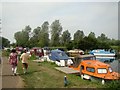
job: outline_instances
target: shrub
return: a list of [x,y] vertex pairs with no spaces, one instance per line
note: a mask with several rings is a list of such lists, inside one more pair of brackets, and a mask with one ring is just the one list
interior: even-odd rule
[[5,51],[7,50],[2,50],[2,56],[7,56],[8,57],[10,53],[10,50]]

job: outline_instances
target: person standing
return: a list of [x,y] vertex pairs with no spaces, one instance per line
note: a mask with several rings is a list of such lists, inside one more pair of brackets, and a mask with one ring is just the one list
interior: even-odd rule
[[24,51],[20,57],[20,58],[22,61],[23,66],[23,70],[24,74],[27,72],[28,66],[28,60],[30,57],[30,56],[27,52],[27,50],[24,50]]
[[17,67],[18,61],[18,56],[15,49],[12,49],[8,59],[10,64],[11,64],[12,68],[13,75],[16,76]]

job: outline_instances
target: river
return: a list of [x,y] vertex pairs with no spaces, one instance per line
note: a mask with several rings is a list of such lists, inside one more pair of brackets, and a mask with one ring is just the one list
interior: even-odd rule
[[120,58],[116,57],[96,57],[96,59],[100,61],[105,63],[110,64],[111,68],[112,66],[113,71],[119,72],[120,74]]

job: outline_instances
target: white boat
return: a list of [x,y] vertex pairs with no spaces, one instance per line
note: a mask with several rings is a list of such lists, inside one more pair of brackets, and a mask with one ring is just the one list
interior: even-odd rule
[[89,52],[91,54],[97,56],[110,57],[114,57],[115,56],[115,52],[113,51],[109,52],[111,51],[106,51],[103,49],[95,49],[97,50],[93,50]]
[[109,57],[111,56],[107,57],[104,57],[96,56],[96,60],[98,60],[102,62],[113,62],[115,59],[115,57]]
[[97,58],[104,59],[115,59],[115,57],[106,57],[96,56],[96,60]]

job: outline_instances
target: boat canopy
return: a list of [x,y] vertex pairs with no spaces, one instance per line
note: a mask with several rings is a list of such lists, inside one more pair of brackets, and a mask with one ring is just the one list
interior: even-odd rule
[[57,60],[68,60],[69,58],[65,52],[57,49],[53,50],[51,50],[51,53],[49,55],[49,59],[56,61]]

